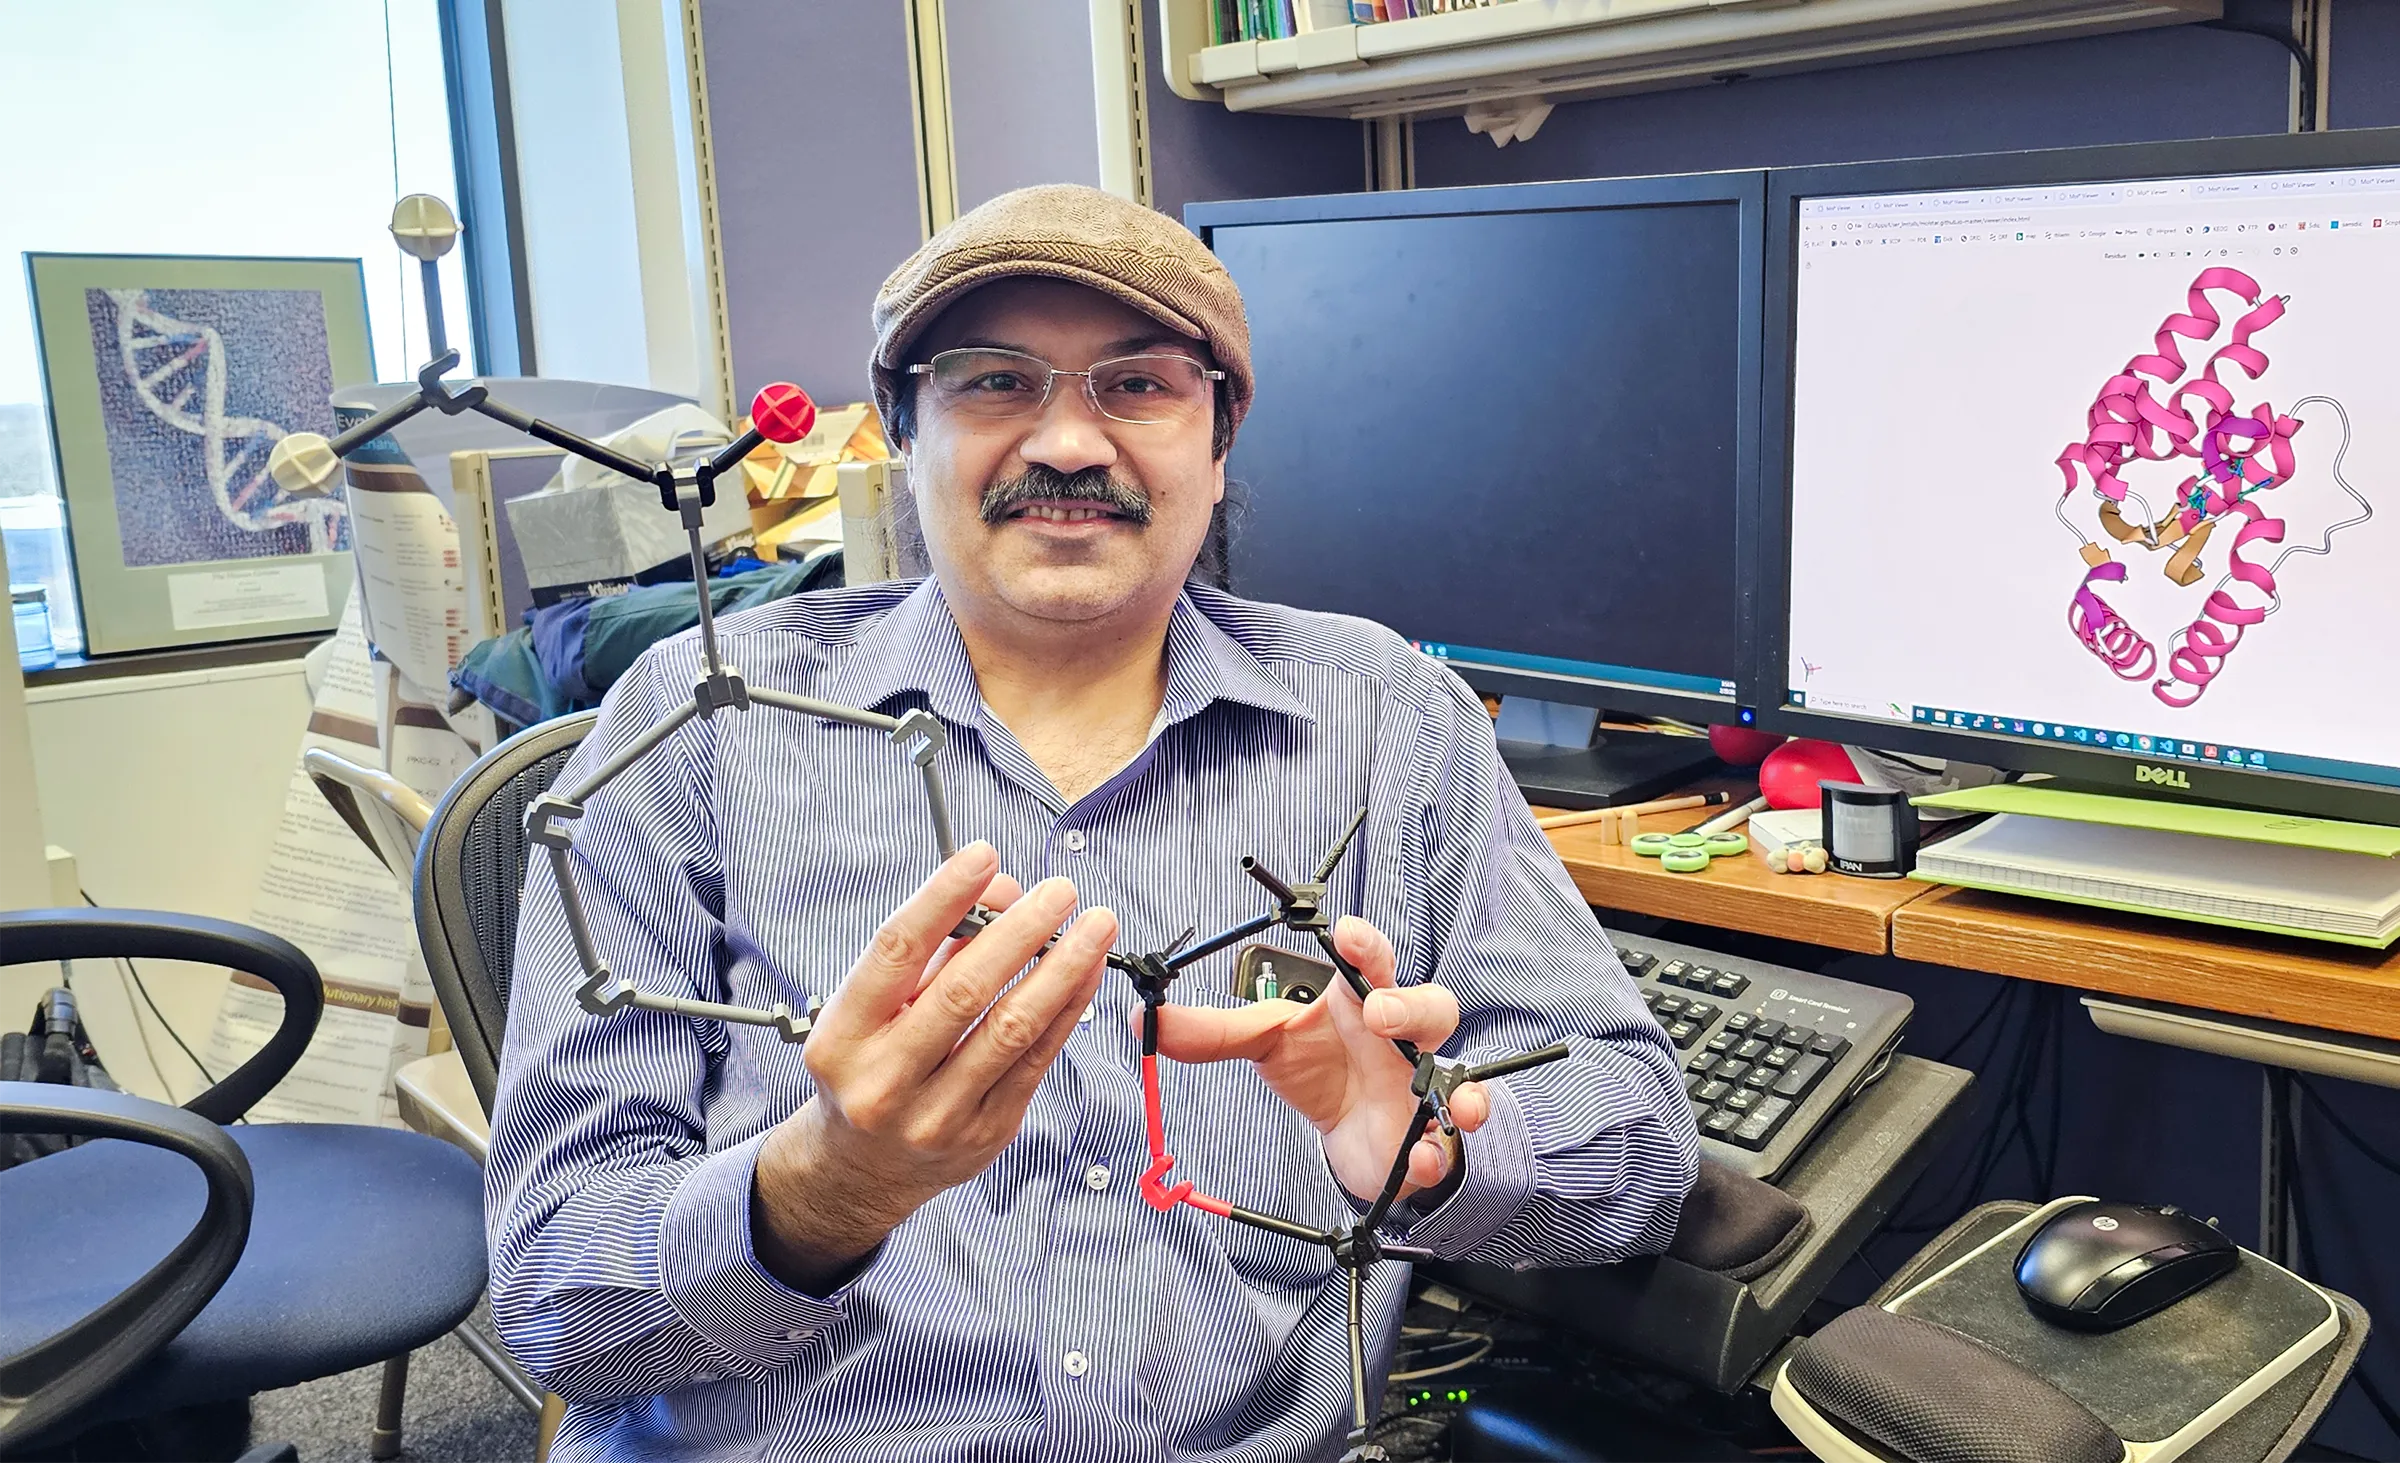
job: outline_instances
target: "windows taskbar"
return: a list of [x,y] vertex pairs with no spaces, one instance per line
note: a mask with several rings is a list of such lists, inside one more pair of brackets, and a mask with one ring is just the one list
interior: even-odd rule
[[2186,740],[2175,737],[1993,715],[1952,709],[1913,706],[1911,720],[1918,724],[1962,731],[1995,733],[2064,745],[2251,771],[2271,771],[2344,781],[2400,786],[2400,768],[2286,754],[2262,749]]

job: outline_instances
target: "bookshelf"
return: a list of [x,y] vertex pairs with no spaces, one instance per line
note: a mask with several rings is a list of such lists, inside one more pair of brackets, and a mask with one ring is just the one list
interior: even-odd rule
[[1361,119],[1462,114],[1470,105],[1538,99],[1556,103],[1604,95],[1706,84],[1713,81],[2219,19],[2222,0],[1518,0],[1395,21],[1318,30],[1282,39],[1209,44],[1211,0],[1159,0],[1166,77],[1178,97],[1222,103],[1227,109]]

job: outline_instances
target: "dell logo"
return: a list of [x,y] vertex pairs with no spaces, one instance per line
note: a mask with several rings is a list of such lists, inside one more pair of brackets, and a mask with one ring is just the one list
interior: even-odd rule
[[2190,785],[2184,771],[2178,768],[2137,765],[2135,769],[2135,780],[2142,784],[2154,784],[2188,790]]

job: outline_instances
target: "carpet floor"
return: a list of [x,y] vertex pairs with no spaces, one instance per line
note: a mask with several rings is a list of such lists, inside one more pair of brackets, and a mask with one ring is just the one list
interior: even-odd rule
[[[446,1336],[412,1356],[403,1410],[401,1459],[409,1463],[500,1463],[533,1459],[538,1421],[455,1336]],[[259,1394],[253,1401],[253,1439],[294,1443],[302,1463],[366,1463],[384,1368],[378,1364],[286,1389]]]

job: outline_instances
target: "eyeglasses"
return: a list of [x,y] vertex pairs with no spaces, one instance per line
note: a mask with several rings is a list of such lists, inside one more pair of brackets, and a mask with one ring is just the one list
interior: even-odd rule
[[1168,424],[1188,422],[1213,406],[1213,383],[1224,379],[1226,374],[1181,354],[1139,354],[1102,361],[1083,371],[1059,370],[1029,353],[989,348],[959,348],[936,353],[929,362],[909,365],[907,374],[931,377],[931,388],[940,408],[987,421],[1010,419],[1036,414],[1046,406],[1057,377],[1082,377],[1085,395],[1095,410],[1114,420],[1132,424]]

